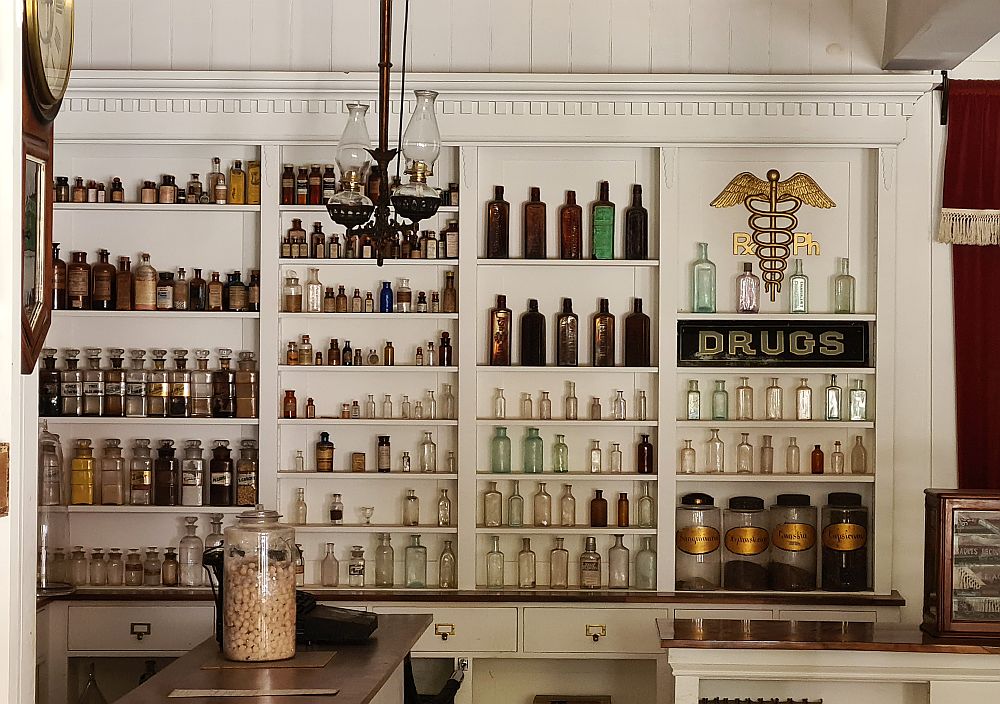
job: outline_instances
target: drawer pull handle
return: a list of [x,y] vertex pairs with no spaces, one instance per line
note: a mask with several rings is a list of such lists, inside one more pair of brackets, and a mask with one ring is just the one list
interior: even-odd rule
[[130,625],[130,634],[136,637],[140,641],[146,636],[151,635],[151,624],[147,622],[132,622]]
[[455,628],[454,624],[446,623],[436,623],[434,631],[435,635],[440,637],[443,641],[447,640],[449,636],[455,636]]
[[586,635],[592,638],[595,643],[598,642],[601,637],[606,637],[607,633],[606,625],[602,624],[590,624],[585,627]]

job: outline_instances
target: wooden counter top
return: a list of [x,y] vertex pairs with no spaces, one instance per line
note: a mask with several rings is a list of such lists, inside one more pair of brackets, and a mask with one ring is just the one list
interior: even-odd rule
[[[219,651],[214,637],[205,641],[133,691],[118,700],[116,704],[216,704],[220,701],[230,701],[240,704],[339,704],[366,704],[374,697],[400,665],[407,654],[432,621],[430,614],[379,615],[379,626],[371,640],[363,645],[343,645],[331,646],[322,650],[335,650],[336,654],[324,668],[201,669],[202,665]],[[340,693],[330,696],[316,696],[242,697],[224,700],[209,698],[167,699],[168,694],[176,689],[266,689],[337,688]]]
[[656,619],[662,648],[794,650],[824,650],[977,654],[1000,655],[1000,640],[964,639],[942,639],[930,637],[914,626],[901,626],[897,624],[712,619]]

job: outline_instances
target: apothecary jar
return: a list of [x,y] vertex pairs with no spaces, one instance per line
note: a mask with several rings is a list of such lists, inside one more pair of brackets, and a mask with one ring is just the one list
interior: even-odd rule
[[225,529],[223,640],[223,653],[227,659],[237,661],[271,661],[292,658],[295,653],[295,598],[294,529],[278,522],[279,514],[258,504],[254,509],[238,514],[237,524]]

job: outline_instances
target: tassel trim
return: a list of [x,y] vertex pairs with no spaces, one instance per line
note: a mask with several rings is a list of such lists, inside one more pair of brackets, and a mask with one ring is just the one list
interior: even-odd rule
[[936,240],[941,243],[961,245],[973,245],[984,246],[1000,244],[1000,210],[943,208]]

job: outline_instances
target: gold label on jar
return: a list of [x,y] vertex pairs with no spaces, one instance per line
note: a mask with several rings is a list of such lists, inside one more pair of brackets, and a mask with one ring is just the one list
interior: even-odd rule
[[816,540],[816,530],[812,525],[803,523],[780,523],[775,526],[771,536],[772,544],[777,548],[791,552],[805,551],[814,547]]
[[865,546],[867,539],[867,531],[865,527],[857,524],[843,523],[836,523],[828,526],[823,529],[822,535],[824,547],[838,551],[849,551],[856,550]]
[[728,530],[725,535],[725,545],[728,552],[739,555],[750,556],[761,554],[769,547],[769,536],[765,529],[757,527],[736,527]]
[[716,551],[720,546],[720,535],[717,529],[707,526],[688,526],[677,531],[676,538],[676,544],[678,549],[687,554],[696,555],[706,554]]

